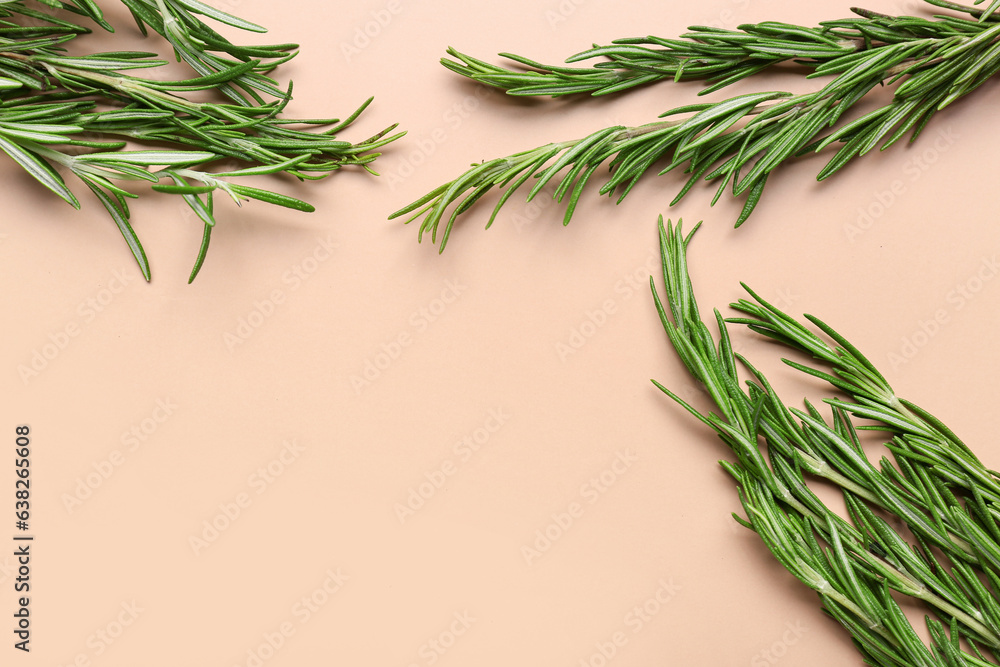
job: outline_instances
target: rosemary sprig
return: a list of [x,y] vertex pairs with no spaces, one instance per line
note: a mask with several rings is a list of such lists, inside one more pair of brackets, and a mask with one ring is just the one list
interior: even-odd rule
[[[637,126],[603,128],[583,138],[551,144],[473,165],[465,173],[389,216],[421,221],[419,239],[428,231],[436,243],[441,222],[440,246],[443,251],[456,219],[493,188],[505,188],[486,225],[487,229],[512,193],[534,178],[526,199],[531,200],[550,182],[555,184],[553,199],[565,203],[564,225],[569,223],[582,193],[596,170],[606,163],[611,174],[598,191],[621,202],[640,179],[655,168],[662,175],[678,168],[690,176],[670,204],[676,204],[700,181],[718,182],[713,205],[729,187],[734,196],[746,198],[735,226],[745,223],[761,198],[770,173],[794,157],[841,145],[816,177],[822,181],[877,147],[884,151],[908,134],[912,143],[937,112],[976,89],[1000,70],[1000,24],[990,10],[981,11],[935,0],[931,4],[968,11],[980,20],[941,16],[932,19],[888,16],[865,10],[854,10],[860,17],[826,22],[815,28],[772,22],[742,26],[737,30],[696,27],[676,41],[654,37],[621,40],[580,53],[570,61],[601,56],[609,59],[590,68],[549,67],[519,56],[504,55],[529,68],[526,72],[506,70],[449,49],[456,60],[443,59],[445,66],[474,80],[507,89],[513,95],[610,94],[660,80],[705,79],[711,84],[702,92],[711,92],[779,64],[791,62],[807,68],[809,77],[834,76],[827,84],[811,93],[764,92],[675,108],[660,116],[684,118]],[[896,86],[891,101],[860,117],[850,119],[851,111],[875,87]]]
[[[656,386],[717,433],[737,458],[721,463],[737,483],[746,518],[733,517],[759,535],[771,552],[794,576],[818,593],[826,612],[849,630],[868,665],[945,667],[998,665],[1000,656],[1000,476],[987,468],[951,430],[922,408],[896,396],[884,377],[856,347],[818,318],[806,315],[819,334],[747,290],[750,297],[732,305],[747,316],[725,320],[716,310],[717,339],[701,319],[687,269],[687,250],[692,235],[660,220],[660,235],[665,299],[661,299],[651,278],[654,300],[669,341],[693,377],[705,387],[716,411],[704,414],[655,381]],[[807,401],[804,410],[787,407],[761,372],[732,350],[727,324],[740,324],[814,358],[816,367],[785,360],[788,365],[824,381],[849,399],[829,398],[830,418]],[[931,644],[921,641],[896,601],[899,596],[920,600],[926,608]],[[850,522],[829,508],[810,489],[810,479],[821,479],[841,487]],[[883,456],[877,466],[870,462],[857,433],[865,429],[886,432],[892,459]],[[900,519],[913,536],[907,540],[885,519],[886,514]],[[740,366],[747,372],[744,388],[740,388]]]
[[[735,30],[693,25],[688,32],[673,40],[654,36],[618,39],[607,45],[598,45],[569,57],[566,63],[576,63],[597,58],[607,59],[584,68],[546,65],[519,55],[504,53],[498,55],[521,65],[522,69],[509,69],[487,63],[450,48],[447,52],[456,59],[442,58],[441,63],[458,74],[501,89],[514,96],[564,96],[585,94],[600,96],[628,91],[636,87],[663,81],[704,80],[710,84],[698,93],[704,95],[783,63],[790,63],[813,70],[808,76],[820,75],[816,70],[823,64],[858,52],[875,50],[883,46],[929,40],[928,45],[948,39],[958,43],[981,34],[992,27],[997,18],[992,16],[976,21],[954,17],[938,16],[934,20],[918,17],[895,17],[854,7],[853,12],[861,17],[822,22],[817,28],[774,21],[741,25]],[[931,4],[957,9],[979,16],[983,13],[971,8],[926,0]]]
[[[138,196],[125,186],[145,180],[153,190],[181,196],[203,224],[202,242],[189,281],[193,280],[202,266],[216,219],[213,195],[220,191],[239,205],[248,198],[303,211],[313,211],[313,206],[295,198],[230,180],[284,173],[301,180],[318,180],[345,166],[357,166],[374,173],[369,164],[378,157],[380,148],[403,134],[393,134],[394,125],[359,143],[340,140],[334,135],[352,124],[372,101],[368,100],[346,119],[288,119],[282,115],[292,96],[292,85],[284,89],[267,74],[296,54],[297,44],[250,46],[234,45],[199,19],[200,15],[234,28],[264,33],[264,28],[194,0],[122,0],[144,34],[149,29],[165,38],[178,58],[195,70],[196,77],[179,80],[138,76],[133,72],[161,68],[168,63],[151,53],[133,51],[77,55],[67,53],[65,45],[91,31],[86,27],[28,6],[25,1],[0,2],[0,149],[59,197],[78,208],[79,202],[61,175],[70,172],[86,185],[109,212],[147,280],[151,278],[147,257],[131,224],[127,200]],[[73,3],[47,2],[43,4],[75,11],[111,31],[95,1],[79,0]],[[246,164],[241,168],[212,172],[206,166],[224,157]],[[193,94],[208,90],[221,94],[219,101],[197,101]]]

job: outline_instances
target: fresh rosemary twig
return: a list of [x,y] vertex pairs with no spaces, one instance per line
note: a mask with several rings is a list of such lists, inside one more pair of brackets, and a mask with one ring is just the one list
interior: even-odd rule
[[[746,200],[735,226],[745,223],[762,196],[769,175],[788,160],[838,143],[842,145],[817,176],[821,181],[878,146],[884,150],[908,134],[913,142],[935,113],[977,88],[1000,70],[1000,24],[990,9],[981,11],[938,0],[926,0],[932,4],[967,11],[980,20],[940,16],[932,19],[888,16],[857,9],[858,18],[824,22],[817,29],[773,22],[742,26],[737,30],[696,27],[679,39],[646,38],[621,40],[580,53],[570,61],[602,56],[609,59],[590,68],[549,67],[518,56],[504,55],[529,68],[525,71],[505,70],[450,49],[456,60],[442,60],[448,68],[480,82],[504,88],[512,95],[610,94],[661,80],[706,79],[708,93],[788,61],[807,68],[809,77],[834,76],[826,85],[811,93],[762,92],[711,103],[692,104],[665,112],[661,117],[688,115],[684,120],[605,128],[580,139],[550,144],[471,166],[464,174],[389,216],[421,220],[419,237],[428,232],[444,248],[457,217],[493,188],[507,187],[486,224],[488,228],[511,194],[533,178],[529,201],[551,182],[556,184],[554,199],[567,204],[563,222],[568,225],[583,190],[596,170],[607,162],[611,174],[598,191],[622,201],[640,178],[662,165],[661,175],[679,168],[691,175],[670,204],[677,204],[698,181],[718,181],[713,205],[727,188]],[[891,101],[862,116],[841,123],[874,87],[896,85]]]
[[[291,83],[285,91],[267,74],[296,54],[296,44],[244,46],[231,43],[200,20],[199,15],[239,29],[264,33],[261,27],[194,0],[122,0],[144,34],[148,28],[166,38],[178,59],[188,63],[198,76],[178,81],[143,77],[125,73],[161,67],[168,63],[147,52],[122,52],[69,55],[63,46],[91,30],[61,17],[31,8],[26,1],[0,2],[0,149],[49,189],[75,207],[80,204],[56,167],[81,179],[105,207],[117,225],[147,280],[151,276],[145,253],[131,225],[127,200],[138,196],[123,187],[123,183],[145,181],[156,191],[180,195],[203,223],[203,240],[189,280],[193,280],[202,266],[216,220],[213,195],[218,190],[239,204],[246,198],[310,212],[314,207],[296,198],[234,182],[229,179],[283,173],[305,180],[318,180],[345,166],[369,167],[381,147],[402,135],[392,133],[395,125],[358,144],[339,140],[334,135],[354,122],[372,100],[368,99],[346,119],[288,119],[281,116],[291,98]],[[87,0],[65,4],[53,0],[43,3],[82,14],[110,30],[97,3]],[[246,167],[212,173],[204,167],[222,157],[246,163]],[[208,90],[222,94],[220,101],[195,101],[192,93]]]
[[[882,46],[925,41],[928,47],[947,39],[961,44],[964,39],[977,36],[995,25],[996,16],[979,21],[940,16],[933,20],[917,17],[894,17],[854,7],[860,18],[826,21],[816,28],[772,21],[742,25],[735,30],[693,25],[688,32],[673,40],[654,36],[614,40],[610,45],[596,45],[567,59],[567,64],[600,58],[607,59],[584,69],[545,65],[521,56],[505,53],[499,55],[521,65],[523,69],[508,69],[487,63],[449,48],[447,52],[457,60],[442,58],[442,64],[458,74],[505,90],[515,96],[563,96],[587,94],[599,96],[623,92],[639,86],[662,81],[703,80],[711,84],[700,91],[700,95],[708,94],[781,63],[792,63],[812,70],[810,77],[823,73],[815,71],[823,64],[864,50],[870,51]],[[964,8],[968,13],[979,14],[971,8]]]
[[[665,299],[661,300],[651,278],[654,299],[669,341],[693,377],[705,387],[717,412],[702,413],[654,380],[655,385],[716,432],[737,458],[721,463],[736,481],[747,517],[735,519],[758,534],[777,559],[800,580],[819,594],[826,612],[847,628],[869,665],[947,667],[1000,664],[1000,477],[986,467],[952,431],[922,408],[896,396],[884,377],[861,352],[819,318],[805,316],[830,342],[746,289],[751,298],[732,305],[747,316],[725,320],[716,310],[717,340],[700,317],[687,269],[686,251],[692,235],[659,221]],[[827,398],[833,416],[827,419],[808,401],[804,410],[786,407],[762,373],[731,348],[728,323],[742,324],[791,348],[812,355],[819,367],[784,360],[787,364],[824,381],[850,399]],[[928,610],[929,646],[920,640],[896,601],[899,595],[920,600]],[[850,522],[829,508],[810,490],[810,478],[831,482],[843,490]],[[857,434],[862,430],[886,431],[893,460],[883,456],[877,466],[871,463]],[[906,539],[885,518],[897,517],[914,537]],[[741,390],[739,366],[749,378]]]

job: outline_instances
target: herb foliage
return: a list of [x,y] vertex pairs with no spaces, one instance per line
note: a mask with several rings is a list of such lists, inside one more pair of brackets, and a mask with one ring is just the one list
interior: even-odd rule
[[[62,175],[70,173],[82,182],[108,211],[147,280],[151,274],[146,254],[131,224],[128,201],[139,196],[130,188],[144,181],[154,190],[181,196],[203,225],[202,242],[189,281],[193,280],[202,266],[216,220],[214,194],[223,194],[239,204],[249,198],[302,211],[313,211],[313,206],[294,197],[231,180],[283,173],[301,180],[319,180],[344,167],[356,166],[370,171],[380,148],[399,137],[394,125],[356,144],[334,136],[354,122],[372,100],[367,100],[346,119],[288,119],[282,115],[292,98],[292,84],[284,88],[269,74],[297,54],[297,44],[239,45],[231,42],[202,21],[202,17],[241,30],[262,34],[262,27],[194,0],[121,0],[143,34],[156,33],[168,43],[177,59],[192,68],[195,77],[175,80],[160,74],[168,63],[154,53],[131,51],[73,54],[67,49],[91,31],[88,23],[113,31],[95,0],[1,0],[0,5],[0,149],[40,183],[77,209],[81,205]],[[233,170],[212,172],[206,166],[223,158],[245,164]]]
[[[420,220],[419,239],[426,233],[444,250],[456,220],[492,189],[504,189],[487,222],[487,229],[514,192],[526,187],[528,202],[552,184],[554,199],[565,204],[564,224],[568,224],[588,183],[603,165],[610,172],[597,191],[621,202],[644,175],[679,170],[689,175],[670,205],[677,204],[697,183],[715,182],[714,204],[727,190],[745,202],[735,226],[743,224],[755,209],[774,170],[796,157],[838,146],[816,177],[822,181],[874,149],[885,150],[906,137],[913,143],[936,113],[977,89],[1000,70],[1000,18],[994,14],[997,2],[982,10],[941,0],[925,0],[931,5],[965,13],[970,16],[896,17],[854,8],[855,18],[827,21],[814,28],[777,22],[744,25],[735,30],[695,26],[675,40],[653,37],[620,40],[573,55],[569,62],[604,58],[590,67],[549,66],[520,56],[503,54],[523,68],[505,69],[450,49],[442,63],[452,71],[519,96],[610,95],[661,81],[705,80],[704,95],[777,66],[793,66],[810,78],[828,77],[827,83],[807,94],[767,91],[678,107],[661,114],[662,120],[634,127],[604,127],[582,138],[552,143],[474,164],[467,171],[389,216]],[[895,87],[890,101],[862,115],[852,113],[872,90],[888,86]]]
[[[806,314],[810,327],[773,306],[744,285],[749,297],[731,305],[744,316],[726,319],[714,310],[715,336],[700,316],[687,268],[687,251],[692,235],[660,220],[660,244],[663,261],[663,298],[651,277],[654,300],[668,340],[691,375],[706,389],[713,411],[703,413],[658,382],[653,383],[719,436],[736,457],[721,464],[735,480],[746,516],[735,519],[757,533],[776,559],[793,575],[817,593],[826,612],[848,630],[867,664],[882,666],[956,667],[1000,665],[1000,475],[986,467],[959,437],[925,409],[897,396],[883,375],[854,345],[822,320]],[[733,350],[728,325],[740,324],[814,360],[812,365],[785,359],[786,364],[829,385],[840,397],[825,398],[825,409],[806,401],[803,409],[787,406],[757,367]],[[843,518],[813,492],[817,481],[833,485],[842,492],[849,517]],[[923,605],[931,643],[921,640],[902,609],[907,599]],[[888,455],[873,463],[859,435],[866,430],[886,433]]]

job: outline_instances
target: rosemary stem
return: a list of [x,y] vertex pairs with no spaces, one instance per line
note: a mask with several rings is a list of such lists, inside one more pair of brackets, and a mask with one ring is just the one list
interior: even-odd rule
[[57,66],[47,63],[42,64],[53,74],[57,71],[90,80],[131,96],[137,93],[145,97],[151,97],[162,101],[171,106],[178,106],[193,112],[202,112],[207,105],[188,100],[165,92],[142,86],[129,77],[119,76],[112,76],[66,66]]
[[926,588],[922,587],[919,591],[910,594],[936,607],[945,613],[954,617],[962,623],[976,632],[989,642],[991,648],[1000,649],[1000,636],[981,622],[982,616],[980,612],[976,612],[978,619],[971,616]]

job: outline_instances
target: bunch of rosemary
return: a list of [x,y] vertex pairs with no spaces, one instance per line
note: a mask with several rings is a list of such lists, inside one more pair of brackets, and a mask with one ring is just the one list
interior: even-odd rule
[[[487,229],[513,192],[533,180],[526,199],[530,200],[553,182],[555,199],[567,203],[563,223],[567,225],[588,182],[598,168],[607,163],[611,174],[598,191],[622,201],[640,178],[654,169],[663,174],[679,168],[690,176],[670,205],[678,203],[700,180],[719,182],[713,205],[729,187],[734,196],[746,196],[736,227],[746,221],[762,196],[769,175],[780,165],[797,156],[841,145],[817,176],[821,181],[878,146],[884,150],[908,134],[913,142],[936,113],[986,82],[1000,69],[1000,17],[994,16],[998,0],[982,10],[941,0],[926,0],[929,4],[965,13],[971,16],[895,17],[855,8],[857,17],[823,22],[817,28],[769,21],[732,30],[697,26],[675,40],[656,37],[617,40],[573,55],[568,62],[606,58],[587,68],[548,66],[517,55],[502,54],[526,69],[508,70],[450,49],[442,63],[456,73],[520,96],[610,95],[659,81],[706,80],[705,94],[777,66],[793,64],[810,77],[832,77],[827,84],[808,94],[771,91],[742,95],[717,102],[690,104],[664,112],[663,120],[634,127],[617,126],[600,129],[583,138],[552,143],[480,163],[390,216],[421,219],[419,237],[428,231],[436,242],[441,222],[440,249],[444,249],[456,218],[492,189],[506,187],[486,225]],[[894,84],[893,99],[872,111],[843,123],[872,89]]]
[[[95,0],[0,0],[0,148],[40,183],[78,209],[78,200],[64,181],[62,173],[71,173],[84,183],[102,203],[121,232],[147,280],[151,276],[145,253],[130,223],[128,199],[138,197],[124,185],[147,181],[153,190],[180,195],[203,223],[203,238],[189,283],[201,269],[216,220],[213,197],[217,190],[239,204],[247,198],[304,211],[314,210],[310,204],[289,196],[231,181],[236,178],[285,173],[300,179],[319,180],[344,166],[357,165],[369,171],[378,149],[402,135],[391,133],[395,125],[357,144],[337,139],[334,135],[352,123],[370,103],[370,99],[346,119],[289,119],[281,116],[291,98],[292,86],[283,89],[268,74],[298,53],[296,44],[235,45],[198,18],[206,17],[227,26],[258,33],[266,29],[195,0],[121,0],[144,35],[150,30],[165,38],[176,56],[194,70],[194,78],[142,77],[130,72],[168,65],[154,53],[125,51],[72,55],[65,46],[91,31],[84,21],[112,30]],[[212,173],[205,166],[222,157],[247,164],[243,168]],[[219,94],[208,102],[201,90]]]
[[[751,298],[732,305],[746,316],[724,320],[716,309],[717,339],[701,319],[688,274],[686,252],[691,237],[660,218],[660,235],[666,307],[650,278],[656,306],[671,344],[693,377],[704,386],[717,412],[701,413],[662,385],[657,386],[718,434],[737,459],[721,463],[736,482],[746,517],[735,519],[756,532],[781,564],[820,596],[824,610],[847,629],[868,664],[893,667],[959,667],[1000,664],[1000,475],[987,468],[949,428],[923,409],[898,396],[868,359],[842,336],[815,316],[805,316],[832,343],[760,298],[744,285]],[[728,323],[738,323],[817,360],[815,367],[785,360],[788,365],[826,382],[849,400],[828,397],[829,417],[807,401],[804,410],[786,406],[761,372],[733,350],[727,328]],[[900,607],[903,599],[919,600],[926,608],[930,645],[922,641]],[[858,436],[863,429],[889,433],[885,446],[892,455],[872,464]],[[829,508],[810,488],[818,480],[837,486],[843,494],[850,521]],[[892,527],[893,517],[906,525],[905,535]],[[749,374],[744,387],[740,387],[739,369]]]

